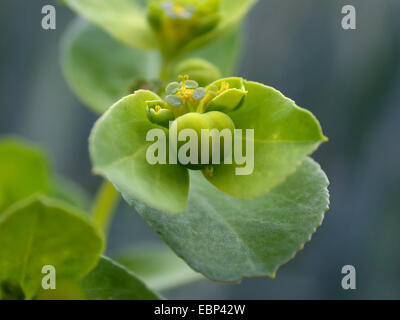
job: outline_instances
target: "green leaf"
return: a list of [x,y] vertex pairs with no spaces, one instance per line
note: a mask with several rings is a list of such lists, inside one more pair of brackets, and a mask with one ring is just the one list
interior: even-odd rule
[[11,205],[36,193],[45,194],[52,198],[58,199],[82,209],[88,209],[89,199],[85,191],[74,183],[63,178],[57,177],[53,177],[52,171],[46,153],[41,148],[34,145],[19,138],[0,138],[0,214]]
[[157,245],[143,245],[141,246],[132,248],[124,251],[118,255],[116,260],[139,276],[151,289],[158,291],[163,291],[176,288],[204,278],[198,273],[189,268],[186,263],[174,254],[170,249]]
[[221,2],[220,15],[221,19],[219,25],[213,30],[198,38],[196,38],[192,41],[184,48],[183,52],[188,52],[203,46],[208,43],[214,41],[220,37],[220,36],[225,35],[234,30],[236,26],[240,24],[242,20],[251,9],[257,2],[257,0],[222,0]]
[[211,43],[206,46],[199,49],[193,52],[186,56],[201,58],[206,60],[218,67],[224,77],[228,77],[234,75],[237,71],[238,64],[241,57],[242,49],[242,30],[241,25],[223,35],[216,41]]
[[87,212],[90,210],[91,200],[86,190],[85,190],[79,185],[62,177],[56,177],[53,182],[52,187],[52,191],[48,195],[53,198],[63,201],[70,205],[72,205]]
[[157,48],[157,43],[152,31],[147,21],[147,1],[143,0],[64,0],[69,7],[93,23],[104,29],[117,39],[128,45],[143,49],[153,49]]
[[189,185],[188,171],[177,165],[150,165],[146,159],[147,148],[154,142],[146,142],[146,135],[150,129],[159,128],[167,134],[167,130],[151,123],[148,119],[146,113],[146,101],[161,100],[157,95],[149,91],[139,90],[135,94],[125,97],[112,106],[97,122],[94,127],[89,140],[90,153],[95,173],[100,174],[112,182],[128,203],[138,200],[158,209],[173,213],[185,211]]
[[86,300],[88,299],[85,292],[78,282],[78,281],[57,280],[56,284],[56,288],[51,290],[40,288],[37,294],[34,298],[36,300]]
[[127,47],[115,40],[98,28],[77,18],[69,27],[64,36],[62,46],[62,56],[61,60],[63,72],[70,86],[77,95],[85,104],[98,113],[102,113],[117,100],[128,94],[131,86],[135,79],[142,77],[147,78],[154,78],[158,76],[159,62],[159,55],[155,52],[145,52],[131,47]]
[[213,280],[228,282],[235,282],[247,277],[266,276],[274,277],[279,266],[293,258],[310,238],[322,221],[329,204],[328,183],[327,178],[317,163],[308,158],[284,183],[262,197],[251,200],[232,198],[218,190],[210,184],[197,172],[192,174],[191,187],[187,211],[180,215],[168,215],[138,203],[135,206],[139,213],[157,233],[159,233],[169,246],[193,268]]
[[309,154],[315,151],[322,142],[326,141],[319,124],[315,117],[308,111],[299,107],[291,100],[285,97],[278,91],[272,88],[258,83],[245,81],[245,87],[248,92],[241,107],[229,114],[235,124],[236,129],[243,129],[243,142],[250,143],[245,141],[246,129],[254,129],[254,171],[249,175],[237,175],[236,169],[243,166],[223,164],[213,166],[213,176],[208,180],[222,191],[234,197],[249,199],[263,195],[284,181],[286,177],[294,172]]
[[55,266],[57,279],[78,280],[87,274],[95,265],[103,249],[103,241],[101,236],[89,221],[81,214],[56,202],[41,196],[37,196],[17,203],[4,213],[0,218],[0,284],[4,281],[19,284],[24,291],[27,298],[32,298],[41,286],[41,281],[44,276],[41,272],[44,265],[49,265]]
[[[233,76],[237,70],[242,51],[242,31],[240,27],[238,27],[224,35],[216,41],[209,44],[208,45],[186,55],[176,61],[173,67],[170,81],[175,81],[178,79],[177,75],[183,75],[188,74],[190,78],[199,82],[200,86],[205,86],[210,83],[205,84],[201,81],[205,76],[196,77],[196,72],[201,71],[201,61],[199,60],[200,65],[197,69],[195,65],[192,72],[185,72],[184,69],[189,69],[191,61],[195,64],[198,59],[202,59],[216,67],[221,75],[217,78]],[[211,77],[216,73],[212,70],[209,70],[207,76]],[[206,67],[204,71],[207,72]]]
[[16,138],[5,138],[0,140],[0,213],[13,204],[37,192],[48,193],[51,188],[51,176],[48,162],[43,150]]
[[159,295],[152,291],[138,278],[133,273],[117,263],[106,257],[101,257],[98,264],[95,269],[90,272],[81,282],[82,285],[89,299],[96,300],[156,300],[161,299]]

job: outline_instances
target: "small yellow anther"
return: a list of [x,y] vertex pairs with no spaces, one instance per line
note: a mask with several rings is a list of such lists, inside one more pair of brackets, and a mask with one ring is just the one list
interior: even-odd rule
[[160,105],[156,105],[154,108],[156,112],[160,111],[162,109]]
[[172,11],[178,15],[180,15],[186,13],[187,11],[184,7],[178,4],[175,4],[172,10]]
[[189,75],[185,75],[181,78],[184,80],[189,80],[190,76],[189,78]]
[[230,84],[228,82],[224,81],[221,83],[221,87],[219,91],[218,90],[218,94],[219,94],[229,89],[230,88]]
[[190,99],[193,95],[194,89],[190,89],[186,88],[186,81],[190,80],[188,75],[183,75],[185,76],[179,76],[179,80],[180,80],[182,84],[181,87],[176,94],[179,97],[186,102],[186,100]]
[[187,75],[183,75],[185,76],[179,76],[179,79],[182,83],[182,87],[180,87],[184,90],[186,88],[185,84],[188,79],[189,81],[189,76]]

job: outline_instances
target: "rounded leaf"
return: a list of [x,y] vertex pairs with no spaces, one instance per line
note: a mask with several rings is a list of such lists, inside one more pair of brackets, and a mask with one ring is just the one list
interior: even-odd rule
[[0,140],[0,213],[13,204],[36,193],[48,193],[51,189],[51,174],[48,161],[42,149],[15,138],[5,138]]
[[161,291],[170,290],[197,281],[204,279],[202,275],[192,270],[183,260],[178,257],[167,247],[158,245],[146,244],[125,250],[118,255],[117,261],[138,275],[152,290]]
[[94,172],[103,176],[112,182],[128,203],[139,200],[154,208],[172,213],[179,213],[185,210],[186,206],[189,184],[188,171],[181,166],[172,164],[161,164],[151,165],[146,158],[147,148],[155,142],[146,142],[147,133],[152,129],[157,128],[165,133],[168,138],[168,131],[164,128],[151,123],[148,119],[146,112],[147,106],[146,101],[161,100],[157,95],[149,91],[139,90],[135,94],[127,96],[116,103],[98,120],[93,129],[89,141],[90,152]]
[[105,30],[118,40],[128,45],[142,49],[154,49],[158,46],[156,40],[146,18],[147,5],[147,1],[137,0],[65,0],[66,4],[73,10],[87,19]]
[[64,206],[59,203],[40,196],[20,202],[9,208],[0,218],[0,283],[7,281],[20,284],[23,289],[27,299],[32,298],[41,286],[43,276],[42,271],[43,266],[50,265],[56,269],[57,279],[78,280],[84,276],[95,266],[103,248],[103,239],[95,227],[82,214]]
[[[254,144],[254,154],[249,150],[246,164],[239,165],[235,163],[214,165],[213,170],[213,176],[209,177],[209,181],[222,191],[235,197],[248,199],[261,196],[280,184],[301,165],[308,155],[315,151],[322,142],[326,141],[319,123],[315,117],[308,111],[297,106],[294,101],[282,95],[279,91],[259,83],[244,81],[244,85],[247,93],[240,107],[228,114],[235,124],[235,129],[242,129],[243,154],[247,154],[247,144]],[[247,166],[249,175],[238,174],[238,169]],[[253,130],[254,138],[246,134],[248,129]],[[231,82],[232,78],[226,80]]]
[[180,215],[168,215],[137,203],[135,207],[139,213],[157,233],[159,233],[168,245],[193,268],[212,280],[228,282],[236,282],[248,277],[265,276],[274,277],[278,268],[292,258],[303,248],[322,221],[329,204],[328,179],[317,163],[310,159],[306,159],[296,172],[287,178],[283,184],[261,197],[251,200],[232,198],[215,188],[196,172],[191,175],[191,186],[187,211]]
[[132,272],[109,258],[103,256],[100,259],[96,267],[84,278],[80,282],[89,299],[94,300],[156,300],[161,299],[159,295],[148,288],[145,283]]
[[98,113],[102,113],[117,100],[129,93],[130,88],[136,79],[156,77],[159,64],[159,59],[156,53],[143,51],[123,45],[98,28],[80,19],[76,19],[69,26],[64,36],[61,50],[62,54],[61,61],[63,73],[70,86],[76,95],[89,107]]
[[250,10],[257,2],[257,0],[222,0],[220,6],[219,14],[220,20],[216,28],[212,29],[210,32],[206,33],[200,37],[196,37],[183,48],[181,52],[188,52],[203,46],[208,43],[218,38],[222,35],[226,34],[240,24],[242,20]]
[[226,77],[234,75],[236,73],[239,61],[242,51],[242,30],[241,26],[237,26],[237,27],[221,35],[217,40],[186,55],[181,58],[178,63],[187,59],[199,58],[207,61],[215,66],[221,72],[222,76]]

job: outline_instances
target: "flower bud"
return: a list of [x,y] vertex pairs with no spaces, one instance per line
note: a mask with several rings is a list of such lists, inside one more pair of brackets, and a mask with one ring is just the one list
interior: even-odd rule
[[231,78],[227,79],[220,80],[210,85],[207,89],[207,93],[214,97],[210,99],[204,111],[219,111],[227,113],[233,111],[238,108],[241,104],[244,98],[248,93],[245,88],[244,83],[242,78]]
[[183,61],[176,66],[174,72],[174,77],[179,75],[184,74],[188,75],[191,79],[195,80],[201,87],[204,87],[215,81],[221,77],[221,73],[217,67],[205,60],[198,58],[192,58]]
[[204,109],[206,111],[219,111],[228,113],[235,110],[240,107],[247,92],[242,78],[228,78],[215,82],[208,86],[207,90],[207,94],[209,95],[208,101],[205,101],[206,105]]
[[220,20],[219,13],[219,8],[221,0],[152,0],[149,5],[148,20],[153,29],[157,35],[161,50],[165,57],[174,57],[183,51],[185,46],[193,40],[216,28]]
[[166,108],[165,102],[156,100],[157,101],[148,101],[146,102],[147,106],[147,114],[149,121],[155,124],[168,128],[170,122],[175,120],[175,116],[173,112],[170,110]]

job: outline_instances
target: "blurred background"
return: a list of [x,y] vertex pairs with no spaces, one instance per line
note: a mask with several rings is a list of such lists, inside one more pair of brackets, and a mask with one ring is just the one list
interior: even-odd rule
[[[276,87],[299,105],[312,111],[320,121],[330,141],[322,146],[314,156],[330,178],[331,207],[322,226],[296,258],[279,269],[275,281],[267,278],[246,280],[237,286],[204,281],[165,293],[166,298],[190,299],[400,299],[400,29],[400,2],[396,0],[295,0],[261,0],[247,20],[245,48],[238,75]],[[0,135],[18,134],[47,148],[58,173],[75,181],[93,195],[101,180],[92,175],[87,146],[87,138],[97,116],[82,105],[70,90],[62,76],[59,61],[59,45],[62,34],[74,16],[68,9],[51,0],[0,0]],[[127,245],[162,241],[135,212],[122,202],[111,231],[108,255]],[[57,11],[57,30],[46,31],[41,28],[41,7],[46,4],[55,4]],[[348,3],[354,5],[357,11],[357,30],[343,30],[341,26],[341,8]],[[345,291],[341,288],[342,268],[346,264],[354,265],[357,272],[357,289]]]

